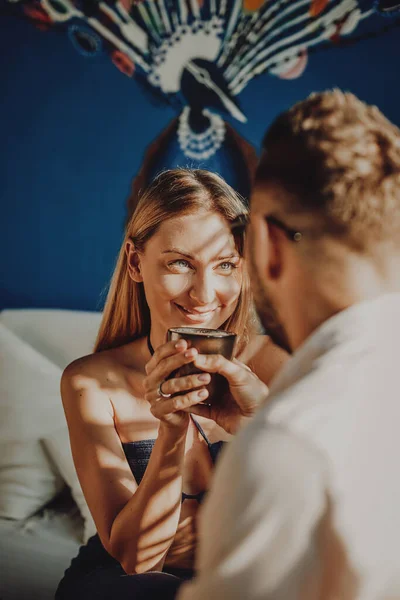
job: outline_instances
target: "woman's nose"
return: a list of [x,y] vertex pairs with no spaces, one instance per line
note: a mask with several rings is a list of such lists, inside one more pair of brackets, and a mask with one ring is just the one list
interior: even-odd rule
[[200,305],[205,305],[210,304],[214,301],[215,297],[215,289],[213,283],[213,279],[211,275],[196,275],[193,281],[193,284],[189,292],[189,297]]

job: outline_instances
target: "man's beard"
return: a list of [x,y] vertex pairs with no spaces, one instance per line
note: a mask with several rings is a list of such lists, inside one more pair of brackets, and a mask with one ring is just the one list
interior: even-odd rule
[[259,276],[253,260],[253,251],[250,254],[250,273],[252,289],[255,304],[258,315],[266,333],[276,345],[282,348],[291,354],[292,350],[285,330],[278,317],[278,313],[265,288]]

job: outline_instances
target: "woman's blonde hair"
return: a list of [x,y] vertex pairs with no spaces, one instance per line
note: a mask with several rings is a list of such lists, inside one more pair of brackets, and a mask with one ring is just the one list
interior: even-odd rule
[[[125,248],[128,240],[132,240],[138,252],[143,252],[147,241],[155,234],[163,222],[170,218],[200,210],[216,211],[230,223],[240,215],[248,212],[246,205],[241,197],[219,176],[205,170],[173,169],[160,173],[141,196],[136,208],[127,225],[125,236],[111,282],[94,351],[97,352],[117,347],[149,334],[150,330],[150,312],[145,296],[143,284],[134,282],[129,275]],[[237,350],[241,349],[248,338],[250,332],[256,329],[248,273],[244,264],[242,286],[236,308],[230,318],[222,325],[221,329],[234,331],[238,336]],[[235,239],[239,254],[243,254],[243,234],[238,234]]]

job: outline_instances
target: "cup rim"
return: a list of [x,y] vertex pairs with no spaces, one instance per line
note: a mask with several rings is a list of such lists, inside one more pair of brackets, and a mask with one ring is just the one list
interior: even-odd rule
[[[202,328],[187,327],[183,326],[184,327],[173,327],[168,329],[168,332],[175,333],[185,333],[188,335],[192,335],[196,337],[219,339],[224,339],[228,338],[237,337],[237,334],[233,332],[218,329]],[[212,333],[217,331],[221,332],[223,335],[215,335]],[[208,332],[210,333],[203,333]]]

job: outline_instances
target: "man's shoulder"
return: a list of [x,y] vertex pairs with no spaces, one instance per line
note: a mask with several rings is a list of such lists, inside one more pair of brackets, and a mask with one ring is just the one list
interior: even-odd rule
[[312,473],[315,478],[319,477],[327,481],[329,474],[328,465],[324,454],[312,439],[280,424],[270,422],[267,410],[261,409],[249,425],[242,430],[230,445],[229,454],[226,461],[226,466],[230,471],[235,470],[240,473],[241,478],[251,487],[260,485],[260,479],[272,488],[274,481],[281,487],[287,484],[291,487],[296,486],[296,480],[304,481],[304,477],[308,478],[308,474]]
[[313,362],[307,371],[296,378],[287,377],[281,384],[273,389],[269,402],[263,407],[259,417],[270,425],[279,426],[293,432],[308,441],[313,440],[316,445],[336,447],[331,438],[341,441],[346,431],[353,436],[359,422],[367,423],[375,421],[380,410],[384,412],[379,421],[380,427],[384,430],[399,411],[398,396],[398,360],[391,347],[377,348],[370,345],[361,348],[356,344],[345,352],[333,351]]
[[323,454],[315,447],[300,436],[281,427],[269,424],[260,412],[235,438],[225,450],[217,469],[209,500],[204,508],[202,518],[215,522],[215,506],[224,506],[224,510],[218,513],[218,526],[226,530],[234,530],[233,535],[240,537],[245,532],[262,530],[263,546],[268,545],[267,538],[274,531],[283,531],[292,523],[300,523],[303,529],[309,523],[315,523],[324,510],[327,490],[331,488],[329,466]]

